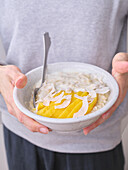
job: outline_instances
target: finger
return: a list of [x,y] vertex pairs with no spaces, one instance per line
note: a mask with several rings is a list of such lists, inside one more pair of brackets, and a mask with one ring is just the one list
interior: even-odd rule
[[128,61],[116,61],[114,64],[114,68],[115,72],[123,74],[123,73],[127,73],[128,71]]
[[7,107],[8,111],[11,115],[16,116],[12,106],[12,104],[14,101],[13,100],[12,93],[13,87],[11,83],[9,82],[6,84],[5,82],[4,89],[3,87],[1,92]]
[[[112,63],[113,69],[117,71],[116,72],[122,73],[126,73],[127,72],[127,68],[128,64],[127,66],[128,60],[128,53],[117,53],[114,57]],[[122,70],[123,68],[123,72]]]
[[18,88],[22,88],[26,85],[27,81],[27,77],[22,73],[21,72],[19,68],[13,65],[9,65],[11,66],[8,66],[6,70],[7,74],[9,73],[7,72],[10,72],[9,77],[10,75],[10,80],[14,87],[15,86]]
[[[4,71],[5,74],[4,79],[5,77],[5,82],[8,82],[3,84],[5,84],[4,88],[2,88],[2,94],[7,105],[9,113],[10,113],[14,116],[18,118],[18,120],[22,123],[29,129],[33,132],[40,132],[46,134],[49,132],[48,128],[32,119],[25,115],[21,112],[19,110],[16,106],[14,102],[12,94],[15,83],[18,86],[16,87],[22,88],[24,86],[27,80],[25,75],[23,75],[17,67],[13,66],[9,66],[3,69],[7,71]],[[7,73],[9,72],[10,74]],[[12,82],[13,79],[13,84]],[[25,83],[24,82],[25,80]]]
[[[84,134],[86,135],[91,131],[97,127],[105,121],[107,120],[107,118],[100,116],[100,117],[97,121],[93,123],[89,126],[83,129]],[[108,114],[112,114],[110,112]],[[108,115],[108,116],[109,116],[110,115]]]
[[25,75],[21,75],[23,76],[18,77],[15,82],[16,87],[20,89],[25,87],[25,86],[27,83],[27,77]]
[[18,120],[26,126],[30,131],[35,132],[39,132],[44,134],[48,134],[49,131],[48,128],[43,125],[42,125],[31,118],[30,118],[22,113],[21,115],[21,112],[18,116]]
[[16,117],[16,116],[15,112],[13,108],[10,104],[6,103],[7,107],[9,113],[15,117]]
[[48,128],[41,124],[37,122],[31,118],[27,116],[18,110],[16,112],[16,116],[20,123],[24,124],[24,126],[28,128],[30,131],[35,132],[39,132],[44,134],[48,134],[49,130]]
[[20,111],[16,106],[14,102],[14,101],[11,91],[12,93],[13,87],[11,83],[8,83],[9,88],[8,86],[7,91],[4,92],[4,96],[3,96],[8,109],[8,112],[12,115],[14,116],[22,123],[30,130],[33,132],[40,132],[44,134],[47,134],[49,132],[48,128],[43,125],[42,125],[34,120],[25,115],[21,112]]
[[24,114],[17,108],[15,104],[13,106],[14,111],[15,109],[16,116],[19,121],[20,122],[26,126],[30,131],[35,132],[39,132],[44,134],[48,134],[49,130],[47,127],[39,123],[33,119]]
[[114,56],[113,60],[112,64],[113,64],[117,61],[128,61],[128,53],[118,53]]

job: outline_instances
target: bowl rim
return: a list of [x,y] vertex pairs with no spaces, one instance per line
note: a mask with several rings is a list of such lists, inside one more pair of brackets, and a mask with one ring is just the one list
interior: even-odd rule
[[[19,109],[22,112],[26,115],[30,117],[39,121],[42,121],[48,123],[54,123],[61,124],[61,123],[65,124],[70,123],[74,123],[86,121],[92,119],[101,115],[107,111],[113,106],[117,99],[119,95],[119,87],[117,82],[113,76],[108,72],[102,68],[99,67],[94,65],[85,63],[77,62],[54,62],[56,63],[52,63],[48,64],[48,66],[60,64],[68,64],[66,63],[75,64],[80,64],[92,67],[96,69],[97,70],[101,71],[105,74],[111,79],[112,83],[114,83],[114,89],[116,93],[115,92],[114,98],[109,101],[105,104],[105,106],[98,110],[89,114],[76,118],[65,118],[61,119],[45,117],[38,115],[30,111],[23,106],[22,105],[19,101],[18,99],[18,95],[17,94],[20,89],[19,89],[15,86],[13,91],[13,95],[14,101],[16,105]],[[36,68],[31,70],[25,74],[27,76],[36,71],[37,70],[42,68],[42,66],[40,66]]]

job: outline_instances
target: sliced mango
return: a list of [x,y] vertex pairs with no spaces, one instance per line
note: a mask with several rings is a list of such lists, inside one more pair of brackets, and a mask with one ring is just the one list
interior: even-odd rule
[[[44,106],[43,103],[39,103],[38,105],[38,109],[37,114],[43,116],[45,112],[49,109],[50,106],[54,104],[54,102],[50,102],[50,105],[48,106]],[[60,92],[54,95],[53,98],[57,96],[61,93],[63,92],[61,90]]]
[[[50,102],[49,106],[44,106],[43,103],[39,103],[38,108],[37,114],[45,117],[58,118],[72,118],[74,114],[74,113],[78,112],[80,108],[81,108],[83,103],[82,104],[82,100],[75,97],[74,95],[76,94],[82,97],[88,95],[88,92],[84,92],[78,91],[80,92],[75,93],[72,91],[73,92],[69,93],[64,92],[64,95],[72,95],[71,99],[71,103],[65,108],[57,109],[55,109],[55,106],[59,105],[63,103],[65,99],[63,99],[60,103]],[[96,104],[98,99],[98,96],[96,96],[93,101],[93,102],[89,104],[88,110],[86,114],[90,113],[93,108]],[[62,91],[60,92],[53,96],[55,97],[61,93],[62,93]]]
[[[66,117],[68,118],[72,118],[74,114],[74,113],[78,112],[80,108],[81,108],[83,103],[82,100],[74,107],[74,108],[71,113]],[[89,104],[87,112],[84,114],[86,114],[90,113],[93,108],[97,102],[97,96],[96,96],[93,101],[93,102]]]
[[[69,115],[68,113],[67,118],[72,118],[74,114],[74,113],[78,112],[78,111],[82,106],[82,100],[78,99],[76,99],[76,101],[73,106],[71,112],[69,112]],[[82,96],[87,96],[88,94],[88,92],[85,92],[80,96],[84,97]],[[72,104],[73,104],[73,103],[72,102]]]
[[38,105],[38,109],[37,107],[38,111],[45,107],[41,101]]
[[96,104],[98,100],[98,95],[96,95],[96,96],[92,102],[92,103],[89,104],[88,111],[87,110],[86,114],[90,113]]
[[[58,118],[61,113],[65,110],[65,108],[59,109],[55,109],[55,106],[59,105],[63,103],[65,99],[60,102],[62,103],[56,103],[58,104],[53,103],[55,104],[48,110],[47,109],[47,114],[52,115],[52,118]],[[71,103],[72,102],[74,94],[74,92],[70,92],[72,93],[64,93],[64,95],[72,95],[71,99]]]
[[[52,111],[53,110],[54,111],[54,107],[55,105],[60,105],[63,101],[61,103],[57,104],[54,103],[56,102],[52,101],[51,101],[49,105],[49,106],[42,107],[41,109],[38,109],[37,114],[43,116],[47,117],[51,117],[52,116],[52,112],[49,111],[51,110]],[[57,97],[55,96],[61,95],[59,94],[63,92],[61,90],[60,92],[54,95],[53,97]],[[68,95],[69,93],[64,92],[64,95]],[[59,110],[61,109],[57,109],[58,110]],[[55,108],[55,112],[56,110]],[[40,106],[41,106],[41,105],[40,104]],[[48,112],[47,113],[47,111],[48,111]]]
[[[78,104],[81,100],[77,98],[74,96],[73,95],[73,100],[71,104],[66,108],[65,109],[62,113],[63,114],[60,114],[58,118],[67,118],[72,111],[73,109],[77,104],[77,102]],[[80,96],[85,96],[89,93],[85,92],[77,92],[76,94]]]

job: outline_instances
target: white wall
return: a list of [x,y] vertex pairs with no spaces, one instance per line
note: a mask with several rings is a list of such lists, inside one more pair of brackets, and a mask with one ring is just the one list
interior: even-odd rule
[[[4,142],[3,137],[2,126],[1,121],[1,117],[0,119],[0,170],[8,170],[6,157],[5,152]],[[126,162],[125,165],[125,170],[128,170],[128,125],[123,134],[123,146],[125,157]],[[4,56],[4,51],[2,49],[2,45],[0,41],[0,56]],[[126,123],[126,119],[125,118],[124,123]]]

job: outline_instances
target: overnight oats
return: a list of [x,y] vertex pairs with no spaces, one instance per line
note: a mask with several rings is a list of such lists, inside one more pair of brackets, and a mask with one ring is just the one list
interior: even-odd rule
[[[30,110],[35,113],[42,116],[46,117],[55,118],[77,118],[96,111],[101,108],[107,103],[110,92],[110,88],[102,81],[102,78],[100,78],[96,75],[81,73],[75,72],[71,73],[67,72],[57,72],[59,73],[50,74],[46,76],[46,79],[39,91],[36,97],[36,108],[34,108],[33,103],[33,95],[32,93],[30,104]],[[40,86],[41,82],[40,80],[39,82],[37,82],[34,88]]]

